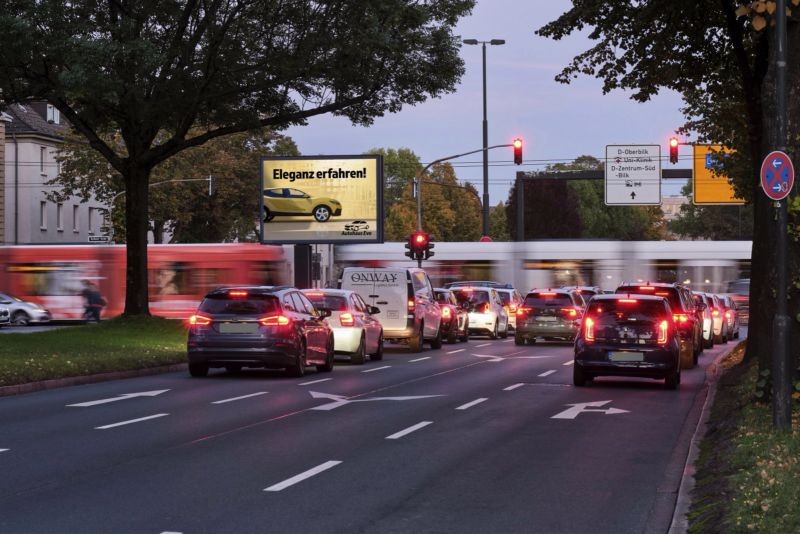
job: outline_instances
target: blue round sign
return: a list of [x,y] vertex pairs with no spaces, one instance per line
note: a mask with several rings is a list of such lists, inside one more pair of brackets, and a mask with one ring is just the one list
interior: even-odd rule
[[795,175],[793,165],[791,160],[787,154],[781,151],[773,151],[766,156],[762,163],[760,175],[762,189],[768,197],[774,200],[781,200],[787,197],[793,188]]

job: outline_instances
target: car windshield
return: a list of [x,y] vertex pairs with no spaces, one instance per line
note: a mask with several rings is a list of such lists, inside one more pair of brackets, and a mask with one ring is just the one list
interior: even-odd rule
[[503,305],[505,306],[510,304],[512,300],[511,295],[511,293],[509,292],[498,291],[501,300]]
[[569,294],[564,293],[548,292],[541,292],[539,293],[529,293],[526,297],[523,305],[528,308],[565,307],[574,306]]
[[643,286],[634,285],[629,286],[620,286],[616,291],[617,294],[637,294],[661,296],[667,298],[673,311],[683,310],[683,307],[679,291],[677,287]]
[[318,293],[305,293],[305,294],[313,304],[316,309],[327,309],[333,311],[346,311],[348,308],[347,301],[344,296],[336,295],[329,295]]
[[199,311],[214,314],[249,315],[259,315],[275,313],[280,311],[278,300],[274,295],[264,295],[252,294],[242,298],[235,298],[225,294],[218,295],[209,295],[200,304]]
[[18,298],[8,294],[2,293],[0,293],[0,299],[5,300],[9,300],[17,302],[23,302],[22,300]]
[[586,316],[598,319],[605,324],[616,324],[628,322],[642,322],[668,318],[664,305],[662,301],[637,299],[635,297],[610,300],[593,301],[589,306]]
[[459,304],[464,302],[468,302],[472,305],[480,304],[489,302],[489,296],[487,291],[479,290],[458,289],[453,291]]

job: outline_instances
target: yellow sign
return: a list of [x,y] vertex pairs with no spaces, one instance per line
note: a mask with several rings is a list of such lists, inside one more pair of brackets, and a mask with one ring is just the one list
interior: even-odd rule
[[729,183],[727,176],[715,172],[716,160],[720,154],[726,154],[730,152],[719,145],[694,145],[693,172],[693,204],[744,204],[743,200],[736,197],[733,188]]
[[357,156],[273,157],[262,158],[261,197],[260,205],[261,213],[262,243],[383,243],[382,177],[383,165],[380,155]]

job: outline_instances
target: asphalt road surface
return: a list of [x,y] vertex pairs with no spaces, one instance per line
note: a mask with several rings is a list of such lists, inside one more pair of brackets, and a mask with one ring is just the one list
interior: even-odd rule
[[331,374],[310,370],[303,378],[289,378],[281,372],[250,370],[234,376],[217,369],[206,379],[195,379],[182,372],[45,391],[0,399],[0,533],[161,533],[494,532],[665,532],[670,522],[697,401],[702,401],[705,366],[733,343],[704,351],[697,368],[684,371],[679,391],[666,391],[661,380],[600,378],[587,388],[572,387],[572,345],[546,342],[520,348],[508,340],[476,339],[413,355],[400,346],[387,349],[384,360],[359,366],[339,362]]

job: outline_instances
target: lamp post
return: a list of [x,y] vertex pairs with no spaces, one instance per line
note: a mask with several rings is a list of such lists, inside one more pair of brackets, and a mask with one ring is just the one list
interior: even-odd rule
[[495,45],[501,45],[505,44],[505,40],[501,39],[493,39],[489,41],[480,41],[476,39],[464,39],[462,43],[468,45],[482,44],[482,70],[483,92],[483,121],[482,125],[483,133],[483,219],[483,227],[482,232],[484,236],[489,236],[489,204],[488,181],[488,132],[487,109],[486,72],[486,44]]

